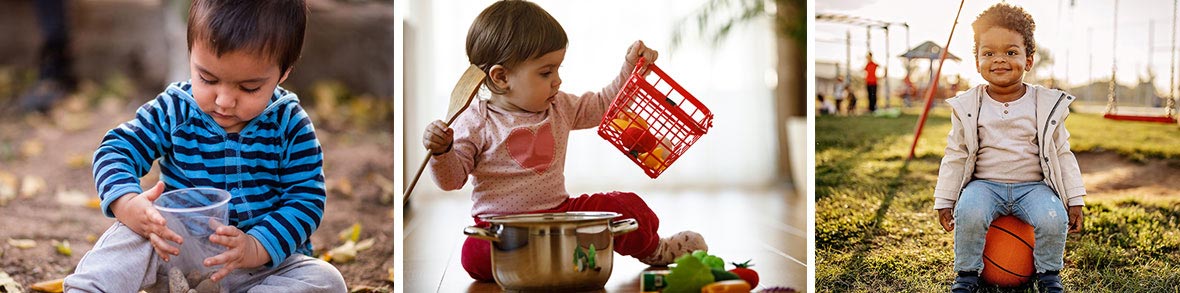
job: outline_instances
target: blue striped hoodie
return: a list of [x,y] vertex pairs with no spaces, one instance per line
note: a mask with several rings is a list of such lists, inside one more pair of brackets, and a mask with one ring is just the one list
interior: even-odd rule
[[154,99],[138,109],[135,118],[109,131],[94,155],[93,172],[102,210],[107,217],[114,217],[110,205],[119,197],[129,193],[142,193],[139,179],[149,171],[153,162],[158,159],[165,190],[200,187],[221,188],[232,194],[229,204],[229,223],[255,237],[269,253],[271,260],[266,266],[274,267],[293,253],[312,255],[310,235],[316,230],[322,218],[326,195],[322,170],[323,158],[320,145],[309,117],[299,104],[297,95],[280,87],[276,88],[266,109],[237,133],[227,133],[210,116],[199,108],[192,95],[190,82],[180,82],[172,84]]

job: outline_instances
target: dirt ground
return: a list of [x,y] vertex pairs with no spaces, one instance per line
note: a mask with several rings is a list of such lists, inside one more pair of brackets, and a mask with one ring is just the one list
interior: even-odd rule
[[[134,109],[155,93],[132,99],[75,97],[58,106],[49,115],[14,113],[10,109],[0,114],[0,194],[5,186],[31,178],[42,178],[45,184],[38,191],[35,183],[24,183],[31,192],[0,204],[0,270],[10,275],[27,290],[32,283],[66,277],[85,253],[91,249],[93,239],[103,233],[115,220],[102,215],[98,209],[87,206],[86,200],[97,198],[90,166],[93,152],[107,130],[133,117]],[[384,116],[375,121],[355,121],[337,114],[353,109],[363,109],[373,104],[349,107],[309,105],[306,93],[300,93],[314,121],[325,155],[324,171],[330,188],[324,218],[311,239],[317,255],[342,244],[336,234],[358,222],[363,227],[360,239],[374,238],[376,243],[372,248],[359,252],[355,261],[337,265],[351,290],[368,286],[373,291],[392,291],[391,273],[393,262],[393,199],[392,117]],[[68,241],[72,249],[72,256],[59,255],[51,243],[54,239]],[[23,249],[8,243],[8,239],[32,239],[38,243],[35,247]],[[143,179],[144,185],[153,184],[158,176],[155,171]]]
[[1087,152],[1076,154],[1086,187],[1088,197],[1117,196],[1157,197],[1170,196],[1175,196],[1180,189],[1180,161],[1153,160],[1145,162],[1134,162],[1111,152]]

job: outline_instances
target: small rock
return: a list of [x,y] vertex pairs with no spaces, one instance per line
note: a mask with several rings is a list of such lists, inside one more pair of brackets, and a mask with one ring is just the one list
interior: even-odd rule
[[188,284],[200,284],[201,280],[204,279],[205,275],[204,277],[200,271],[201,270],[193,270],[191,271],[185,275],[187,280]]
[[206,279],[198,284],[195,289],[197,293],[215,293],[220,292],[220,284],[210,279]]
[[190,288],[184,275],[179,268],[174,267],[169,270],[169,293],[188,293]]

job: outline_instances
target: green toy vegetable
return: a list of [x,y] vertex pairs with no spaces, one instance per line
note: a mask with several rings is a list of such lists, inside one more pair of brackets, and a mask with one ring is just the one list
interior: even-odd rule
[[711,268],[711,272],[714,277],[714,281],[716,282],[729,280],[733,280],[742,279],[738,275],[732,272],[721,269]]
[[696,250],[691,255],[699,259],[708,267],[712,269],[717,269],[724,270],[725,262],[722,258],[715,256],[707,254],[707,252],[703,250]]
[[669,293],[693,293],[700,292],[701,288],[715,281],[711,269],[707,266],[698,258],[690,255],[684,255],[676,260],[676,266],[671,268],[667,280],[668,286],[664,288],[662,292]]

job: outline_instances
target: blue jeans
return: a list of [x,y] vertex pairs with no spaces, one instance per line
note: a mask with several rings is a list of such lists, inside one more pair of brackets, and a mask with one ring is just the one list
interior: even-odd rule
[[974,180],[963,189],[954,211],[955,231],[954,229],[955,270],[980,272],[983,268],[983,261],[982,257],[986,233],[992,221],[1003,215],[1013,215],[1034,227],[1035,239],[1034,255],[1036,272],[1059,271],[1063,268],[1063,256],[1068,228],[1068,216],[1064,206],[1053,190],[1042,182],[1002,183],[984,180]]

